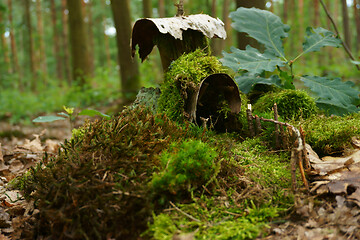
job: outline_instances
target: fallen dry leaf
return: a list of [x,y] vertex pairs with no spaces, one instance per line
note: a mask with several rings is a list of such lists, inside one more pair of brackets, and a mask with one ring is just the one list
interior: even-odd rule
[[20,147],[27,150],[30,150],[32,152],[42,152],[44,149],[41,144],[40,137],[40,135],[38,135],[34,134],[35,137],[36,138],[31,141],[29,139],[25,139],[25,143]]

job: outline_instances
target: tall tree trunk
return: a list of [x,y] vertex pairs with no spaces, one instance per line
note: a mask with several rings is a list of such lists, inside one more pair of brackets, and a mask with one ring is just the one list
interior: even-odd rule
[[55,57],[56,65],[56,74],[57,78],[62,80],[64,77],[63,73],[63,69],[62,62],[60,54],[60,45],[59,34],[57,26],[57,14],[55,0],[51,0],[50,2],[52,27],[53,29],[53,53]]
[[92,7],[93,5],[91,0],[90,0],[86,3],[82,0],[83,6],[82,4],[83,10],[83,14],[84,12],[83,18],[87,20],[83,23],[85,23],[86,33],[87,31],[88,45],[89,57],[88,59],[89,63],[88,63],[90,68],[89,71],[89,76],[94,77],[94,71],[95,67],[94,63],[95,59],[94,54],[95,47],[94,40],[94,35],[93,26],[94,26],[93,22]]
[[[217,38],[213,38],[212,40],[211,38],[211,44],[212,54],[215,56],[220,56],[221,54],[222,48],[224,44],[225,40]],[[216,18],[217,16],[217,2],[216,0],[212,0],[212,5],[211,9],[212,17]]]
[[[237,36],[237,45],[239,49],[245,50],[246,46],[250,44],[251,46],[259,48],[260,46],[256,41],[249,37],[247,37],[245,33],[239,33],[238,31]],[[265,9],[265,0],[251,0],[253,1],[245,0],[236,0],[236,6],[237,8],[242,7],[250,8],[253,7],[261,9]]]
[[41,69],[42,73],[45,77],[44,80],[46,84],[47,67],[46,60],[45,48],[44,37],[44,31],[42,14],[41,1],[42,0],[36,0],[36,10],[37,22],[37,26],[39,50],[39,57],[38,57],[40,69]]
[[140,86],[140,82],[138,64],[136,60],[131,57],[130,41],[131,35],[131,22],[129,0],[111,0],[111,5],[115,26],[117,32],[116,39],[117,37],[118,57],[120,67],[120,71],[122,91],[124,97],[126,101],[130,101],[134,99],[138,90]]
[[166,17],[165,7],[165,3],[163,2],[166,0],[159,0],[158,9],[159,13],[159,17],[162,18]]
[[283,5],[283,22],[286,23],[287,23],[288,19],[288,7],[289,9],[288,4],[289,0],[284,0]]
[[313,2],[314,6],[313,4],[314,8],[314,22],[313,20],[314,27],[318,27],[319,25],[320,16],[319,7],[319,0],[314,0]]
[[[1,37],[1,45],[3,52],[4,61],[6,70],[9,75],[12,71],[10,63],[9,53],[8,48],[8,44],[5,37],[5,26],[2,25],[1,28],[0,33]],[[0,10],[0,23],[3,23],[4,21],[4,12],[6,11]]]
[[[357,38],[356,45],[356,50],[359,55],[360,51],[360,1],[358,0],[354,0],[353,4],[354,16],[355,23],[357,35],[356,40]],[[359,9],[358,7],[359,5]]]
[[143,2],[143,17],[146,18],[151,18],[152,16],[152,7],[151,0],[145,0],[141,1]]
[[31,1],[29,0],[25,0],[25,17],[25,26],[27,34],[27,42],[28,60],[28,65],[30,66],[31,80],[30,85],[31,83],[31,88],[34,92],[36,89],[36,71],[37,71],[36,67],[34,49],[33,36],[31,20],[30,9],[30,5]]
[[68,14],[66,14],[67,9],[66,4],[66,0],[61,0],[61,18],[62,28],[61,37],[62,41],[63,59],[63,64],[65,72],[65,76],[69,85],[71,84],[72,80],[71,69],[70,58],[69,43],[68,38],[69,40],[68,33]]
[[69,13],[69,32],[71,45],[72,67],[72,73],[74,81],[78,81],[81,86],[84,86],[86,82],[86,78],[91,75],[91,71],[89,61],[89,52],[87,40],[86,27],[84,21],[82,10],[81,0],[67,0],[67,6]]
[[346,0],[342,0],[341,2],[342,6],[342,12],[343,22],[344,36],[345,42],[349,49],[351,50],[351,40],[350,27],[348,11]]
[[21,81],[22,77],[22,73],[20,69],[18,59],[17,50],[14,33],[13,19],[12,4],[12,0],[8,0],[8,9],[9,27],[10,25],[9,33],[10,39],[11,53],[11,57],[12,65],[14,72],[18,74],[19,76],[19,80],[18,84],[21,91],[22,89],[23,91]]
[[[109,43],[109,38],[107,34],[106,33],[106,17],[104,14],[102,17],[103,32],[104,40],[105,53],[106,57],[106,61],[107,67],[110,67],[111,65],[111,59]],[[103,13],[104,12],[105,12],[106,7],[107,9],[106,0],[102,0]]]
[[304,0],[298,0],[298,11],[299,15],[298,13],[299,19],[299,28],[300,32],[299,36],[301,36],[300,42],[303,42],[302,39],[305,33],[305,29],[304,28],[305,24],[304,19]]
[[229,17],[230,7],[230,0],[224,0],[223,11],[222,15],[225,29],[227,33],[227,38],[223,43],[222,49],[225,49],[226,45],[229,46],[232,44],[232,33],[231,22]]

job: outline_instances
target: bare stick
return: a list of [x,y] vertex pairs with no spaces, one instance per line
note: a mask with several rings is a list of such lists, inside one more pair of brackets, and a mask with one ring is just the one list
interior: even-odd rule
[[260,123],[260,119],[256,114],[255,118],[256,128],[255,130],[257,135],[258,135],[262,132],[261,121]]
[[190,219],[197,222],[201,222],[200,220],[183,211],[179,208],[173,203],[170,201],[170,205],[173,207],[182,214],[189,218]]
[[[279,131],[279,125],[276,123],[274,123],[275,127],[275,148],[278,149],[280,148],[280,144]],[[278,112],[277,105],[275,102],[273,107],[274,113],[274,120],[277,121],[278,121]]]
[[251,138],[252,137],[256,136],[255,135],[253,123],[253,118],[251,110],[251,104],[248,104],[248,106],[247,111],[246,109],[248,124]]
[[[306,148],[304,145],[303,151],[304,161],[303,165],[304,163],[304,169],[305,171],[309,171],[310,169],[310,162],[307,152]],[[305,145],[305,133],[301,126],[300,127],[300,132],[302,140],[304,144]]]
[[298,164],[302,180],[306,189],[309,190],[309,187],[305,174],[302,162],[303,162],[303,151],[297,151],[298,157],[297,155]]
[[[349,57],[354,61],[356,60],[352,54],[346,43],[342,40],[341,36],[335,23],[328,10],[322,0],[320,0],[320,2],[323,8],[326,13],[327,16],[330,20],[334,28],[337,35],[341,41],[344,48]],[[357,69],[360,70],[360,66],[356,64]]]

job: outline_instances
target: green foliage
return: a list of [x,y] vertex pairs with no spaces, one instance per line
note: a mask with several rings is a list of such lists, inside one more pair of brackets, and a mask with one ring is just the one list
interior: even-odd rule
[[265,94],[258,100],[254,106],[254,111],[265,112],[273,111],[272,110],[274,103],[276,103],[278,107],[278,114],[286,120],[297,120],[301,118],[308,118],[317,113],[318,110],[314,99],[307,94],[307,92],[300,90],[283,90],[278,92],[270,92]]
[[217,164],[214,162],[218,155],[215,150],[205,143],[198,140],[185,140],[180,145],[177,143],[171,145],[169,149],[160,155],[161,165],[161,169],[159,173],[155,173],[151,182],[152,187],[155,192],[169,192],[175,195],[182,191],[187,191],[195,189],[200,186],[206,184],[215,173]]
[[328,117],[315,115],[308,119],[303,121],[300,123],[304,130],[306,135],[306,142],[310,144],[314,150],[321,156],[328,155],[336,154],[337,155],[343,153],[345,149],[351,148],[351,138],[355,136],[360,137],[360,113],[355,113],[344,117],[334,116]]
[[[285,55],[282,40],[288,36],[289,27],[281,22],[280,18],[268,11],[252,8],[239,8],[229,16],[234,20],[233,26],[237,31],[246,33],[260,43],[264,45],[265,49],[263,53],[249,46],[244,50],[239,50],[235,48],[231,48],[231,53],[223,52],[224,58],[221,60],[224,65],[229,67],[237,73],[241,71],[246,71],[246,74],[235,78],[239,85],[239,89],[247,93],[252,89],[255,84],[262,84],[273,85],[285,89],[294,89],[294,81],[295,77],[300,79],[318,98],[316,99],[318,106],[325,110],[330,114],[337,114],[342,115],[353,112],[357,112],[356,104],[360,101],[358,91],[352,88],[354,86],[348,82],[344,83],[337,79],[332,79],[328,77],[304,76],[300,77],[293,74],[293,64],[306,53],[318,51],[323,47],[329,46],[338,47],[341,45],[341,40],[335,37],[333,33],[325,29],[321,28],[314,29],[309,27],[306,31],[307,35],[303,44],[303,52],[301,53],[292,60],[288,60]],[[280,67],[285,67],[290,68],[290,74],[288,74]],[[266,78],[264,77],[265,72],[267,75],[276,74]]]
[[163,112],[172,119],[176,121],[182,121],[184,117],[183,115],[185,102],[187,98],[187,91],[193,90],[203,79],[211,74],[224,72],[223,67],[216,57],[210,56],[205,52],[199,49],[191,53],[185,54],[170,64],[169,71],[165,75],[164,83],[161,86],[161,94],[158,101],[158,111]]

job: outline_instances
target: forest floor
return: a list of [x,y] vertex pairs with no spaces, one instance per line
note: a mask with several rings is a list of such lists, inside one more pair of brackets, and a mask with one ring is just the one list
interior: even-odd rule
[[[71,137],[71,133],[69,123],[65,121],[59,121],[51,123],[41,124],[27,126],[17,125],[11,125],[5,122],[0,122],[0,232],[0,240],[13,239],[19,239],[19,235],[26,236],[27,226],[33,223],[38,211],[34,207],[34,203],[25,201],[20,192],[16,190],[12,190],[8,188],[9,181],[22,174],[31,167],[36,165],[43,157],[46,151],[48,155],[55,155],[64,140]],[[328,193],[320,196],[313,194],[305,193],[305,191],[300,189],[296,197],[295,205],[290,214],[283,219],[270,224],[266,237],[260,237],[257,239],[310,239],[314,240],[331,239],[360,239],[360,208],[357,204],[348,200],[344,194],[337,195]],[[79,126],[82,122],[81,120],[75,124]],[[349,187],[347,191],[355,192]],[[189,240],[193,238],[185,238]]]

